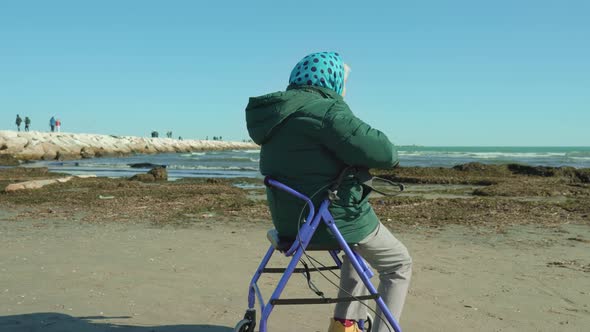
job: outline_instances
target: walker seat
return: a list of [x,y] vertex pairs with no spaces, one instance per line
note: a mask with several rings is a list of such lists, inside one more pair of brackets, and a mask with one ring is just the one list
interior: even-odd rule
[[[290,248],[291,248],[295,240],[296,239],[287,239],[280,237],[278,231],[275,229],[270,229],[267,233],[267,238],[276,251],[285,252]],[[330,244],[318,244],[310,243],[305,250],[308,251],[327,251],[334,250],[339,251],[340,247],[338,243]]]

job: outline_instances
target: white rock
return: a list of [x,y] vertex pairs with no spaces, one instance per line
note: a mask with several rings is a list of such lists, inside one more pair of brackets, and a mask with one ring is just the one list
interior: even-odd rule
[[27,181],[18,183],[10,184],[5,188],[5,192],[12,192],[20,190],[38,189],[51,184],[58,183],[63,183],[67,182],[76,177],[81,178],[92,178],[97,176],[95,175],[81,175],[77,176],[71,176],[60,178],[53,179],[35,180]]
[[9,154],[21,160],[55,159],[57,155],[68,158],[78,159],[87,154],[82,152],[83,147],[100,155],[111,154],[120,154],[143,153],[149,154],[167,152],[192,152],[208,150],[241,149],[255,149],[259,147],[252,143],[220,141],[188,140],[180,140],[165,138],[152,138],[125,136],[117,136],[89,134],[56,133],[40,132],[36,131],[28,132],[0,131],[0,154]]

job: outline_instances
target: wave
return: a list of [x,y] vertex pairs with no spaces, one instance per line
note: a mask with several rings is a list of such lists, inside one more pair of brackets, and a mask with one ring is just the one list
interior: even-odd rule
[[237,156],[230,156],[226,157],[206,156],[202,157],[198,156],[200,157],[195,157],[190,159],[192,160],[200,162],[229,162],[227,163],[236,162],[256,162],[254,163],[260,162],[258,158],[245,157]]
[[229,159],[237,161],[246,161],[255,162],[259,162],[260,159],[256,158],[245,157],[233,156]]
[[586,159],[590,158],[590,151],[574,151],[566,153],[566,156],[569,158],[579,158]]
[[254,171],[258,171],[258,168],[252,167],[227,166],[205,166],[199,165],[195,166],[181,165],[170,165],[169,164],[168,169],[175,170],[231,170]]
[[[78,164],[74,163],[51,162],[53,163],[42,165],[56,170],[65,169],[85,171],[90,170],[104,170],[123,171],[144,172],[144,169],[131,168],[129,165],[125,164],[89,163],[82,163]],[[258,171],[258,167],[238,166],[233,165],[213,166],[193,165],[173,164],[165,165],[168,170],[231,170],[254,171]],[[31,164],[26,167],[35,167],[35,165]]]
[[194,152],[190,153],[180,154],[180,156],[184,157],[201,156],[205,155],[207,153],[205,152]]
[[248,150],[231,150],[232,152],[239,153],[260,153],[260,149],[252,149]]
[[459,152],[437,151],[421,151],[405,152],[401,151],[397,154],[402,157],[441,157],[464,158],[494,159],[514,158],[518,159],[535,158],[544,158],[567,157],[566,152],[492,152]]
[[[201,176],[256,176],[259,172],[260,150],[256,149],[244,150],[204,151],[180,154],[165,154],[140,156],[87,159],[74,161],[41,161],[28,164],[26,167],[44,166],[56,171],[83,172],[93,172],[99,174],[134,174],[147,171],[146,169],[132,169],[127,164],[143,162],[166,165],[171,172],[178,174],[182,177]],[[499,148],[436,148],[431,148],[402,150],[398,151],[402,166],[422,166],[449,167],[470,162],[478,162],[494,164],[503,163],[519,163],[544,166],[571,166],[579,168],[590,168],[590,148],[507,148],[503,149]]]
[[251,162],[258,162],[258,159],[250,158],[230,157],[228,158],[203,158],[195,159],[196,161],[208,163],[206,162],[224,162],[228,163]]
[[530,153],[526,152],[520,153],[504,153],[498,152],[496,153],[471,153],[468,155],[478,158],[486,159],[507,158],[515,158],[519,159],[530,158],[544,158],[561,157],[565,157],[565,153]]
[[103,168],[126,169],[131,169],[130,165],[123,163],[95,163],[73,162],[53,162],[49,163],[30,164],[32,166],[40,166],[40,165],[52,168],[68,167],[69,168]]

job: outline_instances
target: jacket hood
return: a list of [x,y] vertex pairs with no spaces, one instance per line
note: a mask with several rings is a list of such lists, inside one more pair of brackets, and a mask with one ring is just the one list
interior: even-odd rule
[[275,129],[279,127],[289,116],[305,107],[310,101],[310,92],[315,92],[319,98],[328,98],[332,99],[341,98],[338,94],[326,88],[312,87],[302,87],[290,86],[286,91],[276,92],[257,97],[251,97],[246,108],[246,120],[248,132],[252,140],[257,144],[261,145],[271,138]]

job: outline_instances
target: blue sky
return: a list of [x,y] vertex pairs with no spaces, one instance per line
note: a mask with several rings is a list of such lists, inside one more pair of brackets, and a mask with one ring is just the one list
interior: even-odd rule
[[306,54],[317,51],[332,50],[340,52],[352,68],[346,99],[354,112],[368,123],[385,132],[395,143],[429,145],[590,146],[590,1],[503,0],[495,1],[286,1],[22,1],[0,1],[0,129],[12,129],[16,113],[32,116],[33,128],[46,130],[51,114],[61,118],[64,131],[146,136],[151,130],[168,131],[190,139],[218,135],[228,139],[247,139],[243,110],[249,97],[284,89],[292,67]]

